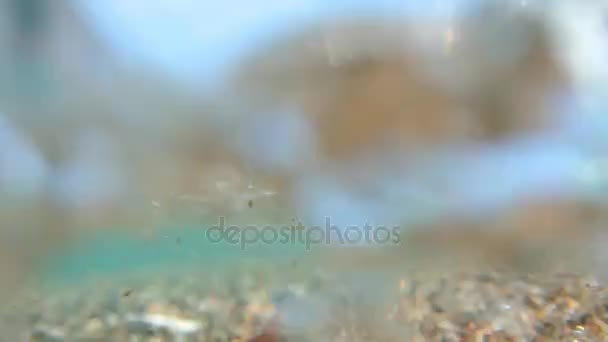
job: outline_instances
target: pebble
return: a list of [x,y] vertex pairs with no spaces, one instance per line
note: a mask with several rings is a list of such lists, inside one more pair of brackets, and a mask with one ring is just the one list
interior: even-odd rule
[[97,318],[93,318],[86,322],[83,328],[82,337],[88,339],[100,339],[104,338],[106,329],[105,325],[101,319]]
[[30,340],[37,342],[61,342],[65,341],[66,335],[64,331],[57,327],[37,326],[39,327],[34,328],[31,334]]

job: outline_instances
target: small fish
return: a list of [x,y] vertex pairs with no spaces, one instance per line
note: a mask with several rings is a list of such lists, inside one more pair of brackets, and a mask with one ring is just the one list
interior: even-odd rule
[[122,297],[129,297],[131,295],[132,291],[131,289],[127,289],[122,292]]
[[251,208],[253,207],[253,201],[251,198],[248,202],[248,207]]

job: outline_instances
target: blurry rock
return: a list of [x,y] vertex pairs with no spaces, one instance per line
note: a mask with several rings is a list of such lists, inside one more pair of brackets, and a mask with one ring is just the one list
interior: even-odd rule
[[324,248],[319,255],[320,261],[337,270],[384,270],[395,271],[432,269],[437,270],[470,270],[489,269],[512,270],[519,272],[530,272],[576,270],[582,272],[602,273],[601,267],[606,261],[606,255],[601,248],[605,243],[606,208],[604,204],[573,197],[557,196],[542,196],[517,202],[508,208],[492,214],[480,213],[477,217],[452,215],[402,230],[401,242],[397,245],[378,248]]
[[[334,160],[348,159],[388,147],[409,150],[427,150],[434,147],[473,141],[493,141],[500,138],[535,132],[549,127],[553,118],[548,114],[550,97],[566,83],[553,56],[548,37],[539,18],[507,11],[488,11],[491,15],[482,14],[461,18],[455,23],[429,23],[425,25],[392,21],[385,18],[369,19],[336,20],[330,24],[321,23],[275,44],[260,53],[242,67],[242,72],[235,80],[236,92],[250,108],[270,110],[285,103],[299,106],[310,115],[319,133],[319,142],[322,156]],[[452,51],[447,57],[441,49],[444,36],[432,36],[424,39],[437,39],[436,49],[428,49],[415,38],[417,29],[445,27],[459,34]]]
[[461,79],[463,83],[454,85],[459,88],[454,91],[464,91],[466,101],[476,109],[486,139],[494,140],[514,135],[528,134],[551,128],[559,117],[555,114],[557,96],[563,95],[569,86],[568,78],[556,54],[548,28],[543,18],[534,13],[509,10],[503,6],[494,4],[482,8],[478,14],[469,20],[463,21],[460,34],[461,38],[448,58],[447,65],[451,70],[444,77]]
[[321,157],[340,160],[351,158],[361,151],[372,150],[382,144],[390,144],[394,141],[421,144],[432,144],[444,142],[455,134],[453,125],[462,123],[460,114],[449,115],[445,113],[458,110],[456,102],[450,96],[435,89],[420,71],[419,62],[406,44],[406,37],[394,23],[370,20],[362,21],[351,20],[343,22],[338,21],[326,26],[311,27],[309,31],[292,36],[285,41],[277,42],[271,49],[261,52],[242,68],[242,73],[235,81],[238,94],[248,94],[242,99],[246,103],[251,103],[258,108],[271,108],[283,103],[299,107],[310,116],[318,134]]
[[591,252],[583,247],[597,234],[598,229],[602,230],[602,222],[606,222],[605,207],[599,204],[573,198],[557,197],[550,199],[542,197],[518,203],[511,209],[503,211],[496,215],[487,216],[475,221],[452,218],[433,227],[422,227],[410,235],[412,239],[410,243],[421,248],[464,260],[463,265],[470,263],[493,267],[497,267],[527,271],[539,271],[552,267],[577,267],[581,270],[591,271],[594,262],[599,262]]

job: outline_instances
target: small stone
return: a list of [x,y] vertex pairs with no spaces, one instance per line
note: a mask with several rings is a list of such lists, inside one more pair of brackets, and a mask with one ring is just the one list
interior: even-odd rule
[[98,339],[105,337],[105,326],[102,320],[98,318],[92,318],[84,326],[82,334],[83,338]]
[[148,338],[144,341],[149,342],[165,342],[168,340],[161,336],[153,336]]
[[156,328],[145,321],[134,317],[129,317],[127,323],[127,328],[128,332],[132,334],[143,335],[151,335],[155,333]]
[[197,321],[180,317],[158,313],[148,313],[144,315],[138,316],[131,315],[128,319],[130,330],[144,332],[167,331],[173,334],[182,335],[189,335],[197,333],[198,331],[202,329],[202,324]]
[[55,327],[46,327],[40,326],[35,329],[31,334],[30,341],[34,342],[61,342],[65,341],[65,332],[61,328]]

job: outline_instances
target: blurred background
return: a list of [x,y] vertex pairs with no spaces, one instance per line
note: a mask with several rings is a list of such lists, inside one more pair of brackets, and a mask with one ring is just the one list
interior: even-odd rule
[[[204,244],[201,229],[223,215],[235,222],[289,222],[293,217],[307,224],[323,223],[327,216],[337,225],[400,225],[404,239],[400,248],[355,247],[323,247],[322,261],[341,267],[374,267],[446,259],[454,263],[481,262],[517,268],[544,267],[547,262],[572,262],[598,273],[605,254],[608,188],[608,5],[605,1],[475,0],[406,1],[320,0],[210,2],[190,0],[3,0],[0,4],[0,272],[3,297],[24,281],[46,272],[57,275],[102,274],[118,268],[136,270],[155,265],[213,262],[272,254],[285,246],[265,246],[262,250],[245,252]],[[177,238],[184,244],[176,251]]]

